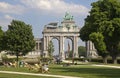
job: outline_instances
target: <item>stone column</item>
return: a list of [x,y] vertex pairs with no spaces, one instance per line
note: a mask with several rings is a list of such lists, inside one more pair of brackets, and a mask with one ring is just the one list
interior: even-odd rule
[[64,50],[64,37],[62,36],[60,36],[59,45],[60,49],[60,53],[59,54],[61,59],[65,59]]
[[73,38],[73,58],[78,58],[78,38],[79,37],[75,36]]
[[44,48],[43,46],[43,57],[47,57],[48,55],[47,49],[47,45],[48,41],[47,43],[47,37],[45,35],[43,38],[44,43],[43,41]]
[[40,42],[38,40],[38,48],[37,55],[38,55],[40,50],[39,47],[40,45],[39,44]]
[[87,51],[86,56],[88,59],[89,55],[89,41],[86,41],[86,53]]
[[46,45],[45,47],[46,43],[45,44],[46,40],[45,35],[43,38],[43,47],[44,45],[43,50],[44,52]]
[[50,36],[47,36],[47,57],[49,57],[48,54],[48,47],[50,46],[48,46],[50,42]]
[[96,50],[93,43],[91,41],[87,41],[86,43],[87,51],[87,58],[93,58],[98,56],[98,53],[97,55]]

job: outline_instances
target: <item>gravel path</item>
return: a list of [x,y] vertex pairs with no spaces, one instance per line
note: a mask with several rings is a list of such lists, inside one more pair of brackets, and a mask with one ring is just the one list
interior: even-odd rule
[[91,66],[96,66],[105,67],[116,68],[120,68],[120,66],[116,66],[104,65],[98,65],[95,64]]

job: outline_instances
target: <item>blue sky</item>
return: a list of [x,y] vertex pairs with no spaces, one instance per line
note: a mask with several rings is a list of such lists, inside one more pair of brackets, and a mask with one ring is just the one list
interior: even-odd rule
[[0,0],[0,26],[2,26],[3,30],[7,30],[7,26],[9,25],[13,18],[14,19],[24,21],[26,23],[32,25],[33,31],[34,36],[37,38],[42,38],[42,31],[44,27],[44,25],[48,24],[50,22],[58,22],[60,23],[62,21],[66,11],[67,12],[68,12],[74,16],[74,20],[75,20],[77,25],[80,27],[82,27],[84,24],[84,20],[88,14],[89,10],[90,12],[91,7],[91,3],[99,0]]
[[1,25],[4,30],[8,30],[7,29],[8,24],[10,24],[11,20],[14,19],[23,21],[28,24],[31,24],[33,29],[34,36],[37,37],[42,37],[42,31],[44,27],[44,25],[48,24],[49,22],[53,22],[58,21],[56,22],[61,22],[65,14],[65,12],[69,12],[74,16],[74,20],[75,20],[78,26],[82,27],[84,24],[84,20],[86,17],[91,7],[90,5],[93,1],[94,2],[98,0],[0,0],[0,27]]

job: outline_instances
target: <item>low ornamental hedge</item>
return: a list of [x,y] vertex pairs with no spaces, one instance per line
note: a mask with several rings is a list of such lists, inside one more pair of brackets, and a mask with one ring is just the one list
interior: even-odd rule
[[[101,58],[88,58],[90,59],[86,58],[74,58],[74,61],[83,61],[87,60],[91,62],[94,62],[103,63],[103,59]],[[108,63],[112,63],[112,58],[108,58],[107,61]],[[118,58],[117,61],[118,64],[120,64],[120,58]],[[65,60],[72,60],[72,58],[70,59],[71,58],[67,59]]]

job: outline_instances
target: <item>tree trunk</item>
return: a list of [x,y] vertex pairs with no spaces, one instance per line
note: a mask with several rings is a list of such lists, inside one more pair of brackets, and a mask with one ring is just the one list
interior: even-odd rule
[[19,67],[18,65],[19,63],[18,62],[19,56],[17,51],[16,54],[16,55],[17,67]]
[[72,64],[74,64],[74,58],[72,58]]
[[17,56],[16,60],[18,63],[18,53],[16,53],[16,58]]
[[112,56],[112,58],[113,64],[117,64],[117,56]]
[[107,64],[107,56],[105,57],[103,57],[103,63],[106,64]]

